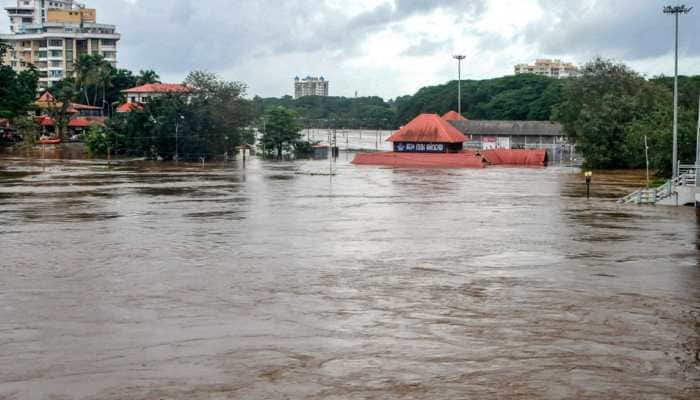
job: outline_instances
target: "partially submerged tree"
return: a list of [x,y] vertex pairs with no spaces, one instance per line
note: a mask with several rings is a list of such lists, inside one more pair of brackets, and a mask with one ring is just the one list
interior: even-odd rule
[[212,73],[197,71],[190,74],[185,83],[194,89],[188,93],[176,93],[150,100],[142,110],[116,115],[107,123],[107,129],[121,135],[114,152],[123,152],[133,155],[141,155],[153,158],[173,159],[176,153],[179,159],[190,160],[218,157],[235,152],[236,147],[244,143],[253,144],[254,137],[249,127],[253,119],[253,110],[250,101],[245,99],[245,87],[242,83],[225,81]]
[[[582,76],[568,81],[563,88],[562,101],[556,108],[555,119],[562,123],[567,134],[577,139],[577,146],[584,155],[586,167],[600,169],[625,168],[635,168],[644,166],[644,135],[649,139],[651,166],[661,173],[666,173],[671,169],[670,160],[666,163],[666,157],[670,156],[671,148],[672,94],[667,88],[648,81],[624,65],[601,59],[597,59],[582,68]],[[691,137],[692,128],[688,127],[681,131],[681,142],[687,145],[680,146],[682,159],[690,157],[689,151],[694,149],[694,141]],[[691,119],[692,112],[686,115],[683,120]],[[687,121],[684,125],[693,125]]]
[[58,139],[63,139],[65,135],[66,129],[70,121],[71,113],[71,102],[75,94],[75,83],[70,79],[65,79],[55,83],[52,87],[53,100],[48,102],[48,106],[47,110],[50,118],[54,121],[55,134]]
[[301,136],[300,132],[302,127],[298,120],[297,116],[294,112],[283,107],[275,107],[266,111],[264,118],[264,130],[262,139],[262,143],[266,151],[276,153],[280,159],[284,152],[293,150],[296,143],[300,140]]
[[32,117],[28,116],[24,116],[14,119],[14,126],[22,139],[22,147],[26,153],[27,156],[30,156],[31,151],[33,147],[36,143],[36,140],[40,132],[39,127]]

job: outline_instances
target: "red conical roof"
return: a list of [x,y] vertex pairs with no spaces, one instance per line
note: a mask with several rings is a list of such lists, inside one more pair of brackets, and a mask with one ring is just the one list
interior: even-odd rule
[[47,90],[38,98],[37,102],[53,102],[55,101],[55,97]]
[[467,119],[460,114],[454,111],[449,111],[449,112],[443,115],[442,118],[446,121],[466,121]]
[[390,142],[411,142],[434,143],[461,143],[466,141],[465,137],[460,131],[436,114],[421,114],[387,139]]

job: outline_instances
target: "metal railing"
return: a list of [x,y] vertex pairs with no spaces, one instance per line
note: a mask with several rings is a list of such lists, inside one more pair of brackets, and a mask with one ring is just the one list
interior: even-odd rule
[[619,202],[625,204],[655,204],[659,201],[667,198],[673,195],[675,187],[682,186],[696,186],[696,172],[700,169],[700,165],[684,164],[679,164],[679,176],[674,179],[669,180],[661,186],[656,188],[640,189],[621,199]]

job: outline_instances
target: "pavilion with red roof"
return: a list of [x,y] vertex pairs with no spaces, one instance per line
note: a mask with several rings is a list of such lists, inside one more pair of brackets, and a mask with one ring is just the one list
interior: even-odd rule
[[456,153],[462,151],[466,137],[457,129],[448,122],[436,114],[420,114],[420,115],[389,137],[386,141],[393,142],[394,146],[394,152],[403,153]]
[[502,149],[479,151],[464,150],[464,142],[468,140],[463,131],[468,135],[471,141],[471,134],[469,130],[460,130],[452,124],[469,122],[466,118],[455,112],[451,112],[441,117],[436,114],[421,114],[390,136],[386,141],[394,143],[392,152],[357,153],[352,164],[361,165],[374,165],[400,167],[439,168],[483,168],[489,165],[511,165],[542,166],[546,165],[546,149]]

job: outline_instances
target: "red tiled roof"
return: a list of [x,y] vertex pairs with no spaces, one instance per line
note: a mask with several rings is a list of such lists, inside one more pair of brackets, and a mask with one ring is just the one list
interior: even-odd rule
[[86,105],[77,103],[71,103],[71,107],[72,107],[77,110],[102,110],[102,108],[97,106]]
[[81,118],[70,119],[68,126],[71,127],[77,127],[84,128],[89,126],[93,123],[87,119]]
[[[74,118],[69,121],[68,126],[75,128],[83,128],[88,127],[93,124],[104,125],[104,122],[99,120],[92,120],[85,118]],[[45,116],[41,116],[36,118],[36,122],[40,125],[46,127],[55,125],[55,121],[51,117]]]
[[55,97],[48,91],[45,91],[38,99],[37,101],[40,102],[53,102],[55,101]]
[[435,143],[461,143],[466,141],[465,137],[462,133],[449,123],[436,114],[421,114],[387,139],[390,142],[412,142]]
[[53,126],[54,124],[55,123],[53,119],[47,116],[40,116],[35,119],[35,120],[39,125],[44,126]]
[[183,84],[169,84],[156,83],[152,84],[148,84],[128,89],[121,91],[124,93],[188,93],[193,91],[193,88]]
[[465,121],[468,119],[466,118],[460,114],[454,111],[449,111],[449,112],[443,115],[442,118],[446,121]]
[[119,106],[116,110],[117,113],[124,113],[143,110],[145,108],[139,103],[131,102],[129,103],[125,103]]

